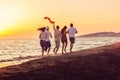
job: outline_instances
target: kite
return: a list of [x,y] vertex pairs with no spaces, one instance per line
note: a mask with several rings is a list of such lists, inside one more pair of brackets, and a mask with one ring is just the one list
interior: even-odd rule
[[49,17],[45,17],[43,18],[49,20],[50,23],[53,24],[56,22],[52,21]]

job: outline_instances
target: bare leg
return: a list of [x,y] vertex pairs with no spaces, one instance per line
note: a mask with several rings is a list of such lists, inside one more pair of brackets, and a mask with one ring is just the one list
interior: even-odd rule
[[56,55],[59,49],[59,47],[56,47],[56,51],[55,53]]
[[71,42],[70,47],[70,52],[72,52],[73,44]]
[[62,54],[64,54],[63,49],[64,51],[64,43],[62,43]]
[[44,54],[44,46],[41,46],[42,50],[41,49],[42,53],[42,57]]
[[44,50],[42,50],[42,57],[44,54]]
[[56,46],[53,50],[53,51],[56,55],[56,48],[57,48]]
[[64,51],[66,52],[67,44],[66,42],[65,45]]
[[48,49],[47,55],[48,55],[50,51],[50,46]]

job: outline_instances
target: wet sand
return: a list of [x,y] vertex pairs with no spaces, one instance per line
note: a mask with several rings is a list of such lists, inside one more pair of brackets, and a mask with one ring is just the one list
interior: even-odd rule
[[38,59],[33,60],[17,65],[6,67],[0,69],[0,80],[120,80],[120,43],[115,43],[117,44],[108,45],[100,47],[88,49],[83,50],[74,52],[72,53],[68,53],[64,55],[49,56]]

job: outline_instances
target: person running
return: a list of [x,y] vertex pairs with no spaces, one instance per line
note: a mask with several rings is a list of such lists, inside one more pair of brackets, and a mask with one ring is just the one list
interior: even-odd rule
[[49,32],[49,27],[47,25],[46,29],[47,37],[46,41],[47,51],[47,56],[49,54],[51,46],[50,39],[51,37],[52,39],[52,35],[50,31]]
[[60,44],[60,40],[61,32],[59,30],[59,26],[58,24],[55,29],[55,26],[55,22],[53,25],[54,33],[55,43],[55,47],[53,51],[56,55],[59,49]]
[[71,43],[70,44],[70,52],[72,53],[73,44],[75,43],[75,33],[77,33],[76,27],[75,29],[73,26],[73,22],[72,24],[71,22],[70,27],[68,30],[69,38]]
[[47,33],[45,31],[46,28],[44,27],[42,28],[37,29],[41,31],[41,32],[39,36],[40,41],[40,45],[42,49],[42,57],[44,55],[44,51],[48,50],[47,49],[46,42],[45,40],[47,39]]
[[67,35],[66,37],[67,31],[66,32],[67,26],[64,26],[62,30],[61,31],[61,36],[62,48],[62,54],[64,54],[64,50],[66,54],[67,41]]

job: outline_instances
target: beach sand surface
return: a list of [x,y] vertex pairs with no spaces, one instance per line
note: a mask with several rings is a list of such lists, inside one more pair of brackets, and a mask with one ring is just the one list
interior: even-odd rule
[[116,43],[114,44],[108,45],[95,48],[87,49],[79,51],[76,51],[72,53],[67,53],[63,55],[50,56],[46,56],[42,58],[33,60],[23,63],[19,65],[15,65],[6,67],[0,69],[0,80],[120,80],[120,43]]

